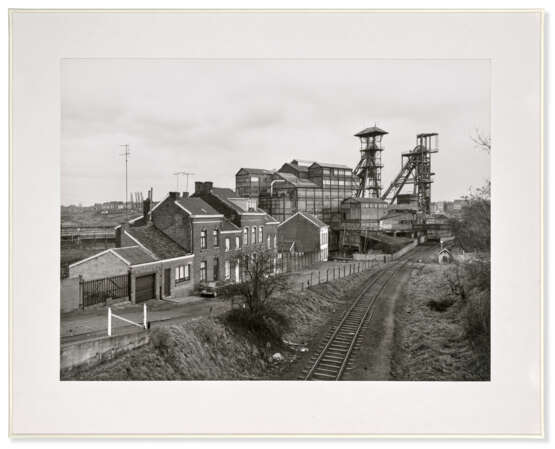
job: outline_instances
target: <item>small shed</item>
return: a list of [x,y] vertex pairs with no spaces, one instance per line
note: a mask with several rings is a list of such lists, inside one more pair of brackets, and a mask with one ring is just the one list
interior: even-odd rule
[[447,264],[452,262],[453,258],[452,254],[451,253],[448,249],[444,248],[439,252],[438,257],[438,263],[441,264]]

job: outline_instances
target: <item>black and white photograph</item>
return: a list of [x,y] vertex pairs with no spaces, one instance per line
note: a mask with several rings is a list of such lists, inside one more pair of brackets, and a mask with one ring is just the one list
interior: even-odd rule
[[337,59],[214,60],[167,59],[68,59],[61,60],[60,373],[61,381],[278,380],[309,381],[490,381],[490,264],[491,152],[491,63],[485,59],[417,59],[411,60]]

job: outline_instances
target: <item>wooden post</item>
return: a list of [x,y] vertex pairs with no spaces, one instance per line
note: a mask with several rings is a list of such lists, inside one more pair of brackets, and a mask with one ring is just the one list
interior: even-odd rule
[[320,270],[318,270],[318,286],[320,283]]
[[329,280],[329,269],[326,269],[326,284]]
[[147,305],[145,304],[143,304],[143,320],[144,328],[147,329],[148,329],[147,312]]
[[111,336],[112,334],[112,322],[111,309],[112,308],[108,307],[108,321],[107,328],[108,326],[107,332],[108,330],[108,336]]

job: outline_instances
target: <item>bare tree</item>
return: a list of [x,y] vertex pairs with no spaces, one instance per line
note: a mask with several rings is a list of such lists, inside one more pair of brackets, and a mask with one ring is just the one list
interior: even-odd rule
[[246,306],[253,312],[264,310],[274,297],[276,292],[287,287],[287,281],[284,275],[277,274],[277,258],[276,253],[265,249],[257,249],[253,251],[243,251],[235,257],[234,262],[239,264],[242,275],[242,282],[228,286],[225,291],[226,296],[238,296],[244,299]]

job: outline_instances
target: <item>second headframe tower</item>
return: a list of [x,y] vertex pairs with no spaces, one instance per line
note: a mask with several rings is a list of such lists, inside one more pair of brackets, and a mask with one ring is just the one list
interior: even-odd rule
[[354,136],[359,137],[361,144],[361,159],[352,173],[359,178],[359,184],[356,190],[356,197],[361,198],[381,198],[381,170],[383,166],[381,160],[381,152],[383,151],[382,142],[382,137],[389,133],[375,126],[364,129]]

